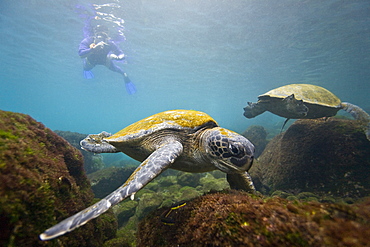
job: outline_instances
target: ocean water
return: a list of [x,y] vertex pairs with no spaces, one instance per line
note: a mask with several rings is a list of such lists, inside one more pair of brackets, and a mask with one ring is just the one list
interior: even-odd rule
[[[310,83],[322,86],[330,90],[342,99],[370,110],[370,0],[328,0],[324,1],[306,0],[201,0],[101,0],[92,2],[72,0],[1,0],[0,5],[0,31],[2,36],[0,40],[0,109],[28,114],[53,130],[63,130],[84,133],[98,133],[104,130],[113,133],[128,125],[152,114],[171,109],[191,109],[203,111],[210,115],[222,126],[241,133],[251,124],[259,124],[269,128],[280,127],[284,120],[267,112],[253,119],[246,119],[243,115],[243,108],[248,101],[256,101],[258,95],[276,87],[291,83]],[[96,78],[89,80],[82,77],[82,62],[77,53],[79,43],[83,38],[84,21],[76,12],[76,5],[88,6],[92,3],[98,4],[115,3],[121,7],[114,10],[114,15],[124,20],[126,41],[119,43],[127,57],[126,62],[121,65],[139,90],[133,96],[126,93],[122,76],[102,66],[93,69]]]

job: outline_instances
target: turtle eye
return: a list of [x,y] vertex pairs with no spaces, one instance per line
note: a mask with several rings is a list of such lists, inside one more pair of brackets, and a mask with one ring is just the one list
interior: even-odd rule
[[229,146],[229,150],[232,155],[238,157],[240,157],[244,156],[244,152],[243,151],[244,149],[237,144],[234,144],[230,143]]
[[229,144],[229,148],[231,152],[233,155],[237,155],[239,153],[239,149],[234,145],[233,144]]

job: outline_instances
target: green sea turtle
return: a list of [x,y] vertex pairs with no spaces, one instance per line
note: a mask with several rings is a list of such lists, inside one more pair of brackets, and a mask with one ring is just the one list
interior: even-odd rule
[[335,95],[326,89],[319,86],[308,84],[290,84],[272,90],[259,96],[257,103],[248,102],[248,106],[244,107],[244,116],[247,118],[253,118],[267,111],[287,119],[284,124],[290,119],[311,119],[334,116],[341,109],[342,109],[348,112],[357,120],[363,123],[364,128],[367,139],[370,139],[370,116],[363,110],[359,107],[350,103],[343,102]]
[[50,228],[40,235],[40,240],[47,240],[57,237],[73,230],[105,212],[112,206],[129,197],[133,198],[134,194],[161,173],[168,168],[194,173],[211,171],[217,169],[227,173],[227,179],[231,188],[243,190],[254,193],[255,189],[252,180],[247,172],[252,165],[254,152],[254,146],[248,139],[234,132],[221,127],[208,115],[202,112],[191,110],[173,110],[159,113],[132,124],[113,135],[106,132],[89,135],[80,142],[83,149],[95,153],[110,153],[123,152],[133,158],[142,162],[124,184],[116,190],[97,203]]

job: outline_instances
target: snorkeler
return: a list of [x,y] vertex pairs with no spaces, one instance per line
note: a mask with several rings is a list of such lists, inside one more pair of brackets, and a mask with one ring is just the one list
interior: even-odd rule
[[84,78],[89,79],[95,77],[91,71],[96,65],[103,65],[115,72],[117,72],[123,75],[126,89],[129,94],[134,94],[136,90],[135,86],[124,71],[114,63],[114,60],[123,60],[125,56],[122,51],[110,38],[108,34],[108,28],[102,25],[97,25],[94,30],[94,35],[86,38],[80,42],[78,54],[83,60]]

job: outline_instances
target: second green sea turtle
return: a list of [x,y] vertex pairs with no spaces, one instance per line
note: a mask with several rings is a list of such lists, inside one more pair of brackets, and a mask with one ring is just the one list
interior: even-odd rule
[[341,109],[342,109],[348,112],[357,120],[361,122],[364,128],[367,139],[370,140],[370,116],[361,108],[351,103],[343,102],[335,95],[333,93],[322,87],[310,84],[289,84],[269,91],[259,96],[257,103],[248,102],[248,104],[244,109],[244,116],[247,118],[253,118],[267,111],[287,119],[284,124],[290,119],[311,119],[334,116]]
[[208,115],[202,112],[190,110],[173,110],[156,114],[133,124],[112,135],[104,132],[87,136],[81,143],[82,149],[96,153],[108,153],[123,152],[133,158],[142,162],[124,184],[116,190],[97,203],[50,228],[40,235],[40,239],[47,240],[57,237],[71,231],[103,213],[126,198],[131,197],[148,183],[168,168],[189,172],[205,172],[218,169],[226,173],[231,188],[243,190],[254,193],[255,189],[252,180],[247,172],[252,164],[254,156],[254,146],[250,141],[241,135],[221,127]]

